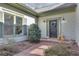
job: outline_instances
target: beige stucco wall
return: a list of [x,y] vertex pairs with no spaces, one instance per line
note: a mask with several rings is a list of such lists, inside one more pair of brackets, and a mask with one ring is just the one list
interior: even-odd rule
[[[48,16],[42,17],[40,17],[38,23],[39,27],[41,30],[41,36],[42,38],[46,38],[47,37],[46,32],[47,31],[46,26],[46,22],[43,21],[46,20],[50,20],[50,18],[52,18],[51,20],[53,20],[53,18],[63,17],[64,17],[64,19],[68,22],[64,23],[63,22],[62,31],[67,39],[75,39],[75,21],[76,17],[75,12],[69,12],[67,13],[66,11],[66,13],[55,15]],[[59,28],[58,31],[59,33]]]

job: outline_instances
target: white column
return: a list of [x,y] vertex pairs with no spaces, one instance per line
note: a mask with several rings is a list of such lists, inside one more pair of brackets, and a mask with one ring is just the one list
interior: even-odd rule
[[13,32],[13,36],[15,36],[16,35],[15,31],[16,27],[15,29],[16,25],[15,27],[16,23],[16,16],[14,16],[14,22],[13,26],[14,24]]

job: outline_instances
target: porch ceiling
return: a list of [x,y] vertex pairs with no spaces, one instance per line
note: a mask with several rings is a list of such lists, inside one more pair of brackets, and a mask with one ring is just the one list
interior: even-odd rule
[[38,13],[44,12],[54,8],[60,5],[63,5],[59,3],[23,3],[23,4],[26,8],[27,6],[31,8],[33,10]]
[[38,16],[36,12],[32,10],[27,7],[22,6],[21,4],[15,3],[0,3],[0,6],[13,10],[23,14],[28,15],[32,17],[37,17]]
[[47,16],[52,15],[58,14],[66,12],[71,12],[75,11],[76,4],[70,4],[72,3],[68,4],[64,4],[60,6],[59,6],[56,8],[43,12],[39,13],[39,17]]
[[40,13],[46,12],[56,9],[64,8],[68,7],[72,6],[71,7],[77,4],[73,3],[23,3],[22,5],[26,6],[24,7],[29,7],[30,8],[39,14]]
[[[55,11],[57,13],[58,11],[58,13],[62,11],[60,10],[64,10],[61,12],[70,11],[74,11],[75,8],[73,7],[76,7],[76,3],[22,3],[19,5],[21,5],[30,9],[31,9],[31,10],[36,12],[38,17],[40,17],[50,15],[54,13],[55,15]],[[66,9],[66,10],[65,11],[65,9]]]
[[[12,8],[12,7],[20,11],[24,14],[27,14],[33,17],[45,16],[57,11],[58,11],[68,8],[72,8],[76,6],[76,4],[74,3],[62,3],[64,4],[58,3],[50,3],[52,4],[48,3],[4,3],[0,4],[1,5],[5,7],[9,6],[7,7],[10,8],[8,7]],[[29,5],[29,6],[28,7],[28,5]]]

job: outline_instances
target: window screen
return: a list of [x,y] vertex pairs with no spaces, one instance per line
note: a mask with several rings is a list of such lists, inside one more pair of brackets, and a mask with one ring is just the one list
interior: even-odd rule
[[4,13],[4,35],[13,35],[13,28],[14,26],[13,27],[14,20],[14,16],[10,14],[6,13]]
[[16,34],[21,35],[22,35],[22,18],[18,16],[16,16],[16,29],[15,30]]

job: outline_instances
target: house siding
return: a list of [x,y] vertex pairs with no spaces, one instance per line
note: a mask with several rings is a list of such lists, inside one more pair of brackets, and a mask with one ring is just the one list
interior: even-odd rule
[[79,46],[79,4],[77,4],[76,11],[76,31],[75,29],[76,33],[76,40],[78,43]]
[[[48,36],[46,34],[47,30],[46,26],[46,22],[42,22],[45,20],[51,20],[49,19],[53,20],[53,18],[61,17],[65,17],[63,18],[68,22],[62,25],[62,31],[66,38],[69,39],[75,39],[75,18],[76,20],[75,12],[69,12],[67,13],[66,11],[66,13],[55,15],[48,16],[42,17],[39,18],[38,25],[41,30],[41,36],[42,38],[46,38]],[[58,31],[60,30],[58,29],[57,29]]]
[[2,12],[0,12],[0,38],[4,37],[3,36],[3,25],[2,16]]

